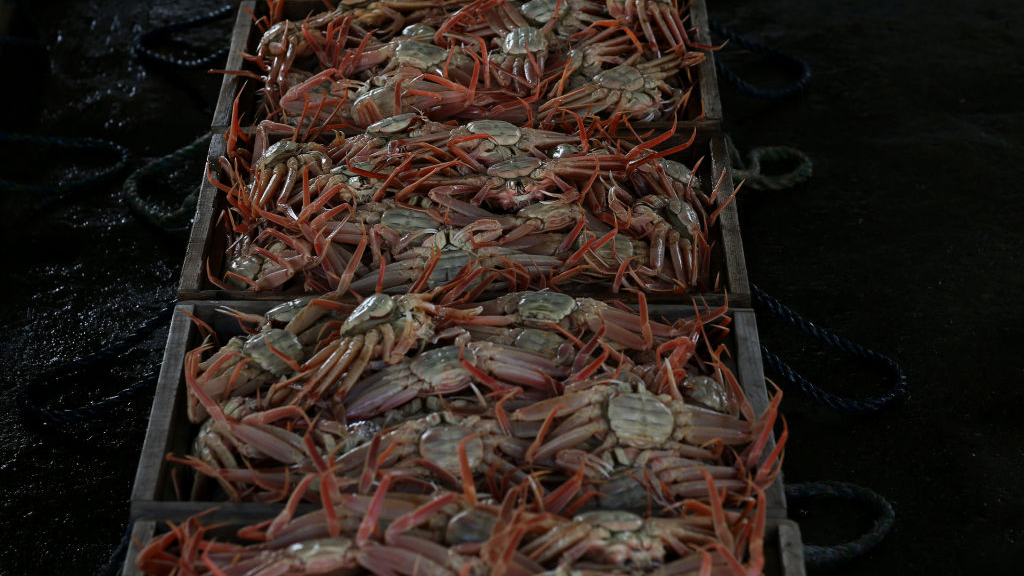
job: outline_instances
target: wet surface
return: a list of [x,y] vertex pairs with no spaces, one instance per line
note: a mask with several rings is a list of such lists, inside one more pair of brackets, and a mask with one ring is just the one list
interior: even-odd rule
[[[950,2],[784,2],[710,4],[712,17],[775,48],[804,57],[815,72],[807,93],[781,104],[752,100],[723,85],[725,125],[740,148],[788,144],[810,154],[815,161],[813,181],[786,192],[741,192],[739,208],[750,279],[760,287],[820,325],[899,360],[909,376],[912,396],[906,406],[875,416],[843,416],[790,393],[782,405],[792,433],[784,467],[787,482],[838,480],[864,485],[889,499],[897,511],[895,530],[875,550],[835,574],[944,574],[970,572],[1008,572],[1021,552],[1023,501],[1016,487],[1024,460],[1020,350],[1024,335],[1018,297],[1024,285],[1020,259],[1024,238],[1016,221],[1024,209],[1024,198],[1018,192],[1024,143],[1024,119],[1016,92],[1024,83],[1020,28],[1024,9],[1013,2],[984,2],[970,7]],[[840,393],[856,395],[882,390],[880,373],[829,350],[759,311],[761,342],[813,381]],[[803,523],[805,541],[827,545],[852,536],[844,521],[856,515],[823,517],[811,510],[790,514]]]
[[[0,574],[96,574],[121,540],[128,520],[128,502],[146,425],[151,393],[97,423],[49,426],[26,425],[18,414],[15,387],[42,372],[113,344],[160,312],[174,297],[186,239],[149,226],[130,209],[117,183],[69,193],[30,194],[20,190],[6,192],[0,201],[4,214],[4,293],[0,324],[5,335],[0,353],[3,382],[0,394],[0,530]],[[148,67],[132,56],[131,44],[143,30],[218,8],[218,2],[145,4],[126,2],[55,2],[18,7],[9,33],[25,41],[0,48],[9,78],[17,78],[18,89],[5,88],[0,115],[3,131],[73,138],[89,137],[114,141],[132,152],[131,168],[182,147],[208,129],[220,77],[197,71],[178,72]],[[44,407],[75,407],[101,399],[134,384],[159,363],[166,340],[166,327],[145,338],[139,347],[113,363],[51,382],[33,392],[32,399]],[[117,159],[117,155],[0,143],[4,160],[1,179],[27,184],[51,184],[90,176]],[[201,179],[201,160],[175,176],[148,180],[141,193],[172,210]],[[191,37],[194,46],[221,49],[231,26],[226,20]],[[196,57],[182,49],[179,57]]]
[[[815,159],[813,180],[785,192],[741,191],[739,206],[750,278],[760,287],[820,325],[899,360],[909,376],[913,398],[902,407],[874,416],[841,415],[792,393],[782,403],[791,437],[784,469],[788,481],[840,480],[867,486],[891,500],[897,512],[896,528],[878,548],[833,574],[1007,573],[1022,548],[1024,501],[1016,488],[1024,463],[1020,350],[1024,335],[1018,296],[1024,288],[1020,259],[1024,197],[1017,193],[1024,147],[1024,117],[1018,100],[1024,74],[1019,26],[1024,22],[1024,5],[1006,2],[828,2],[709,2],[711,16],[735,31],[807,59],[815,73],[807,93],[782,103],[754,100],[722,85],[725,126],[741,150],[768,144],[794,146]],[[186,243],[142,222],[128,207],[117,185],[89,192],[41,197],[9,192],[1,200],[5,215],[0,407],[0,574],[95,574],[120,540],[128,517],[128,500],[146,423],[147,397],[100,423],[59,427],[26,426],[18,415],[14,387],[45,370],[111,344],[159,312],[173,296]],[[218,2],[91,2],[20,5],[11,32],[41,47],[3,47],[3,62],[19,88],[3,90],[2,130],[112,140],[131,150],[133,166],[186,145],[208,128],[219,79],[206,73],[159,70],[135,60],[129,46],[144,29],[210,11]],[[761,341],[807,377],[840,394],[867,395],[885,388],[878,372],[828,349],[759,312]],[[166,332],[160,329],[116,365],[55,382],[37,395],[47,405],[79,404],[118,392],[159,363]],[[840,506],[792,510],[808,542],[828,544],[850,537],[871,521],[860,511]],[[66,153],[46,154],[3,145],[3,174],[52,183],[79,171]],[[727,46],[723,56],[748,79],[782,83],[772,70],[759,70],[757,57]],[[226,20],[187,39],[221,49],[231,26]]]

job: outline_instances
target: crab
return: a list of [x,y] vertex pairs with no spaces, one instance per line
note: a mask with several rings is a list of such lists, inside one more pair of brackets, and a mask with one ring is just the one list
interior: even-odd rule
[[544,460],[563,450],[597,444],[589,453],[599,455],[618,447],[648,450],[668,450],[678,455],[699,458],[714,457],[714,452],[708,446],[726,445],[735,446],[749,444],[756,434],[764,431],[764,422],[774,421],[774,413],[767,414],[762,422],[756,424],[739,418],[690,405],[670,394],[652,394],[643,387],[607,378],[602,378],[590,384],[588,388],[538,402],[510,413],[511,421],[545,422],[545,429],[539,433],[527,457],[528,461]]
[[358,475],[374,477],[380,474],[412,474],[427,478],[438,478],[453,489],[473,494],[478,481],[485,486],[491,483],[491,491],[498,487],[497,479],[506,476],[515,484],[525,481],[529,476],[516,466],[529,442],[507,435],[497,420],[476,416],[460,416],[445,410],[403,422],[380,433],[374,441],[338,456],[332,465],[339,475]]
[[692,52],[685,55],[673,54],[652,60],[623,64],[597,72],[594,76],[571,83],[567,93],[559,94],[539,106],[538,111],[546,117],[549,122],[560,113],[613,116],[620,114],[628,118],[646,121],[658,120],[669,111],[675,110],[689,95],[690,90],[670,86],[666,81],[684,69],[697,64],[704,56],[699,52]]
[[562,199],[568,203],[579,197],[586,186],[599,173],[624,173],[626,163],[623,155],[602,150],[596,150],[585,154],[546,159],[542,159],[531,156],[514,156],[487,166],[485,172],[458,176],[442,175],[425,177],[403,192],[408,194],[419,188],[426,187],[431,190],[439,188],[453,194],[474,194],[470,201],[475,204],[483,204],[506,210],[518,210],[541,199]]
[[344,62],[339,68],[344,77],[354,77],[358,75],[365,78],[386,75],[402,67],[410,67],[422,72],[453,79],[457,82],[466,85],[473,78],[474,60],[461,48],[448,49],[431,43],[426,30],[414,29],[415,36],[399,36],[386,43],[376,43],[368,50],[362,46],[352,51],[344,58]]
[[575,298],[562,293],[546,290],[512,293],[478,304],[481,308],[480,314],[467,320],[467,324],[552,329],[571,335],[579,341],[590,337],[585,335],[602,334],[610,343],[609,348],[626,349],[637,351],[650,350],[669,339],[682,335],[678,329],[663,323],[652,321],[647,317],[646,302],[641,295],[639,312],[635,312],[589,298]]
[[[429,296],[421,294],[410,294],[394,297],[383,294],[373,294],[364,300],[337,327],[326,334],[329,338],[302,367],[304,378],[284,380],[271,387],[265,395],[272,405],[293,404],[306,407],[311,406],[321,399],[338,395],[342,398],[360,378],[372,359],[378,359],[387,364],[395,364],[402,361],[406,353],[432,337],[434,329],[434,317],[438,314],[462,315],[456,311],[448,311],[429,302]],[[303,321],[308,323],[315,319],[315,315]]]
[[352,419],[370,418],[402,405],[416,397],[452,394],[467,388],[476,380],[492,388],[494,392],[507,392],[517,385],[541,391],[545,397],[554,392],[554,377],[567,375],[567,371],[537,353],[489,342],[469,342],[462,345],[450,345],[424,351],[417,356],[386,368],[356,383],[343,398],[347,418]]
[[497,163],[521,156],[530,156],[543,159],[548,157],[547,152],[560,145],[580,142],[578,137],[559,132],[520,127],[502,120],[485,119],[472,121],[455,128],[438,124],[434,129],[406,138],[394,140],[392,144],[393,149],[407,149],[425,144],[436,146],[444,145],[454,157],[460,159],[475,172],[482,172]]
[[[241,396],[252,392],[288,373],[292,366],[304,360],[306,352],[293,333],[280,329],[269,329],[250,338],[234,337],[209,358],[200,363],[200,357],[213,345],[204,345],[189,352],[186,356],[186,381],[209,397],[224,400],[232,396]],[[208,417],[209,413],[198,395],[191,394],[187,403],[189,420],[199,424]]]

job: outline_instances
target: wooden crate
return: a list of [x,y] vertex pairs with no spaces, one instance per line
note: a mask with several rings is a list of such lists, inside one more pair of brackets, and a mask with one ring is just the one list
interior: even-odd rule
[[[247,79],[235,73],[242,71],[259,75],[260,71],[252,64],[243,59],[241,53],[254,54],[261,36],[252,16],[261,17],[267,15],[267,3],[254,0],[243,0],[239,5],[231,40],[230,52],[225,69],[228,73],[224,76],[213,116],[212,127],[230,126],[232,115],[232,108],[237,98],[242,125],[255,125],[262,119],[258,114],[260,106],[257,82],[253,79]],[[722,117],[721,104],[714,61],[713,51],[704,51],[707,57],[696,67],[697,89],[678,119],[686,125],[718,128]],[[712,45],[705,0],[693,0],[686,5],[683,14],[684,24],[692,23],[697,33],[691,40],[700,45]],[[300,20],[309,15],[326,10],[321,0],[286,0],[283,9],[284,18],[291,20]]]
[[[724,138],[715,129],[695,128],[690,131],[679,132],[665,146],[687,140],[694,133],[694,144],[670,157],[692,167],[698,160],[702,160],[697,173],[705,194],[710,195],[716,184],[721,182],[716,198],[718,202],[728,201],[711,230],[709,241],[712,245],[711,274],[718,281],[718,291],[707,294],[656,294],[648,296],[650,302],[671,303],[685,301],[694,296],[700,296],[710,303],[717,304],[727,300],[731,306],[747,307],[751,306],[750,293],[736,204],[732,196],[735,189],[732,183],[728,152]],[[178,290],[178,300],[209,300],[213,299],[254,300],[280,299],[301,295],[301,286],[285,291],[231,291],[219,289],[209,281],[208,272],[219,278],[224,266],[228,235],[225,222],[219,219],[227,203],[225,197],[204,175],[200,188],[196,214],[187,247]],[[216,160],[225,154],[226,145],[221,131],[211,138],[208,161],[211,176],[216,179],[221,173]],[[567,288],[567,293],[598,297],[610,295],[610,284],[595,284],[593,289]],[[670,125],[660,123],[651,130],[666,130]]]
[[[253,0],[244,0],[238,3],[238,8],[230,41],[229,53],[226,62],[222,82],[212,118],[211,127],[230,126],[232,117],[232,109],[236,95],[242,93],[244,87],[252,84],[252,80],[247,81],[242,76],[232,73],[247,70],[254,70],[251,66],[247,66],[242,54],[247,53],[249,49],[259,38],[251,38],[256,33],[252,15],[256,10],[257,1]],[[259,2],[261,6],[266,7],[265,2]]]
[[[222,512],[264,514],[281,509],[279,504],[231,504],[209,501],[179,501],[175,496],[174,475],[183,483],[184,493],[188,491],[187,479],[192,470],[166,460],[167,453],[188,454],[198,427],[190,423],[186,414],[186,386],[183,373],[185,353],[200,344],[201,336],[183,311],[191,314],[208,323],[221,337],[222,344],[229,336],[241,333],[237,321],[214,311],[223,304],[245,312],[262,314],[280,301],[215,301],[179,304],[172,321],[147,433],[131,497],[131,518],[182,518],[215,507],[220,507]],[[731,354],[724,361],[740,383],[755,413],[761,415],[769,407],[769,397],[765,386],[754,314],[750,309],[736,309],[728,313],[732,320],[726,344]],[[785,499],[781,476],[766,492],[769,517],[785,517]],[[650,313],[653,318],[663,317],[673,319],[693,315],[693,307],[653,305]],[[774,446],[773,442],[766,450],[770,451]]]
[[[803,548],[799,526],[795,521],[784,519],[769,519],[766,524],[764,539],[765,566],[762,575],[767,576],[806,576]],[[134,523],[132,533],[133,544],[129,547],[121,576],[144,576],[142,572],[135,566],[141,549],[136,543],[146,543],[156,536],[166,531],[165,519],[159,520],[141,520]],[[236,526],[243,526],[261,520],[270,518],[270,516],[245,516],[232,517]]]
[[[715,63],[715,55],[713,51],[705,51],[706,58],[698,67],[700,94],[700,100],[703,108],[703,119],[711,125],[719,127],[723,116]],[[712,46],[707,6],[705,0],[693,0],[689,5],[689,14],[697,33],[696,37],[692,39],[698,44],[706,46]]]

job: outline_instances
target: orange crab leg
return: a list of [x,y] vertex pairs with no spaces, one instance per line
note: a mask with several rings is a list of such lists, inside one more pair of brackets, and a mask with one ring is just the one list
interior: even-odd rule
[[695,129],[688,140],[684,143],[660,152],[655,152],[639,160],[628,165],[627,170],[627,175],[638,167],[655,159],[669,156],[690,147],[694,141],[696,136],[696,129]]
[[355,538],[356,544],[361,547],[365,545],[376,531],[380,514],[384,504],[384,500],[388,491],[396,475],[393,473],[388,473],[382,479],[373,497],[366,513],[361,522]]
[[460,478],[465,496],[471,505],[476,505],[478,501],[477,496],[473,473],[468,461],[468,454],[466,446],[467,442],[473,439],[479,438],[480,434],[472,434],[459,441],[458,448],[459,466]]
[[534,441],[527,450],[524,457],[526,462],[531,463],[535,460],[538,452],[542,447],[544,438],[550,429],[555,418],[562,407],[556,405],[547,415],[541,428],[538,432]]
[[427,285],[431,276],[440,260],[441,252],[440,248],[435,246],[432,252],[427,264],[417,280],[409,289],[409,293],[421,293]]
[[401,164],[389,174],[380,187],[375,193],[371,199],[375,202],[380,201],[386,194],[388,187],[394,183],[398,174],[404,172],[412,162],[415,156],[411,154],[405,156]]
[[426,174],[411,184],[407,186],[394,195],[396,202],[403,200],[412,193],[423,183],[435,175],[440,171],[444,169],[462,163],[458,160],[453,160],[451,161],[436,165],[429,170]]
[[454,501],[458,498],[458,494],[454,493],[447,493],[395,519],[386,529],[384,535],[385,542],[391,542],[394,537],[401,533],[416,527],[432,517],[446,506]]

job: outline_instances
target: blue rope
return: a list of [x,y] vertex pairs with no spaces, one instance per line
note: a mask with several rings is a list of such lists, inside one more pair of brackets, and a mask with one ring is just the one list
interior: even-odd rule
[[156,41],[163,38],[172,33],[200,26],[223,18],[233,13],[234,5],[230,4],[193,19],[160,26],[143,33],[133,45],[132,50],[136,57],[155,63],[179,68],[192,69],[201,69],[223,64],[227,57],[229,50],[225,48],[201,57],[193,59],[180,59],[160,53],[151,47]]
[[887,371],[895,382],[891,389],[881,395],[865,399],[844,398],[828,392],[811,383],[763,345],[761,349],[765,366],[798,386],[803,394],[836,410],[847,412],[877,412],[907,399],[909,395],[907,378],[899,363],[888,357],[821,328],[803,318],[798,314],[761,290],[758,286],[751,284],[754,303],[762,306],[777,316],[806,334],[825,343],[834,348],[845,351],[880,367]]
[[788,86],[776,89],[766,89],[757,87],[744,80],[725,66],[721,59],[715,58],[716,69],[721,77],[735,86],[740,92],[752,97],[763,99],[778,100],[794,96],[806,90],[811,77],[811,68],[805,60],[759,43],[734,32],[714,20],[709,20],[709,26],[711,31],[750,51],[760,54],[789,68],[798,73],[798,79]]
[[882,541],[893,528],[895,521],[895,512],[893,507],[884,497],[869,489],[850,483],[829,481],[823,482],[785,484],[785,492],[787,499],[794,501],[833,500],[845,500],[870,507],[875,514],[875,520],[872,528],[865,534],[851,541],[829,546],[803,544],[805,562],[810,566],[827,567],[843,564],[863,555]]
[[0,131],[0,143],[36,146],[45,149],[78,150],[115,153],[118,158],[114,164],[94,175],[80,179],[52,184],[35,185],[23,184],[0,179],[0,192],[14,192],[35,195],[76,191],[92,187],[107,181],[127,167],[130,155],[127,149],[122,146],[110,141],[91,138],[69,138],[20,134]]
[[18,392],[18,403],[23,415],[35,421],[46,423],[68,424],[98,419],[125,405],[154,386],[157,380],[159,368],[154,369],[145,375],[141,381],[111,396],[80,408],[68,409],[60,409],[37,406],[31,398],[34,391],[43,388],[55,378],[79,372],[86,368],[110,361],[122,353],[134,347],[159,327],[169,322],[173,314],[176,302],[172,302],[156,316],[147,321],[130,335],[121,341],[109,347],[45,372],[21,386]]

